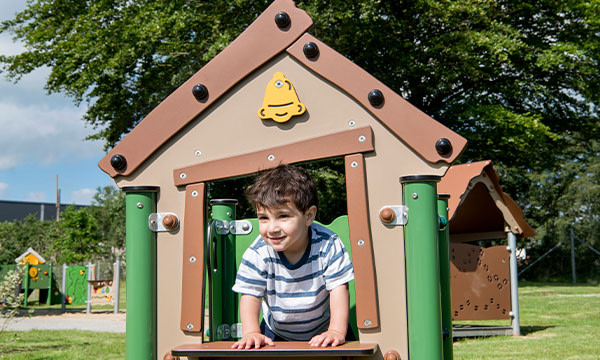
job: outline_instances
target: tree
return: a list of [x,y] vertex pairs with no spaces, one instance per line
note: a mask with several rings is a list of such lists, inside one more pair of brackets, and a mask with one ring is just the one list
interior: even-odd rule
[[99,187],[88,210],[96,221],[101,245],[102,243],[102,252],[104,257],[118,257],[122,252],[125,247],[125,194],[113,186],[106,186],[101,188]]
[[30,247],[50,261],[52,260],[52,252],[51,248],[54,241],[60,236],[57,221],[42,221],[33,215],[29,215],[23,221],[7,222],[0,223],[0,264],[12,264],[16,258],[26,251]]
[[[520,169],[541,169],[555,163],[569,141],[581,143],[600,134],[597,115],[599,79],[600,1],[567,1],[542,0],[516,1],[479,0],[408,1],[308,0],[296,2],[316,20],[313,32],[324,41],[376,76],[419,108],[468,138],[471,143],[463,160],[493,159],[500,164],[509,164]],[[85,100],[89,106],[84,120],[100,130],[92,138],[104,140],[108,148],[112,146],[170,93],[226,46],[270,4],[271,0],[201,1],[110,0],[91,2],[80,0],[34,0],[13,19],[3,22],[0,31],[13,33],[16,39],[24,42],[27,50],[18,55],[1,57],[2,68],[8,77],[15,80],[39,67],[48,66],[52,70],[45,86],[49,92],[65,92],[78,103]],[[537,151],[544,156],[530,156]]]
[[54,241],[52,248],[57,252],[56,261],[60,263],[67,263],[72,264],[83,263],[89,261],[95,256],[101,253],[100,242],[100,238],[96,221],[90,211],[86,208],[78,210],[70,205],[63,214],[60,222],[61,236]]

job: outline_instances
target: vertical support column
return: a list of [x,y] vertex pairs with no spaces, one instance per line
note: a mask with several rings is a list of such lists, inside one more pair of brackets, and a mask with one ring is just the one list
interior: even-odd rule
[[66,310],[66,299],[65,299],[67,291],[66,288],[67,267],[67,265],[63,263],[62,267],[61,294],[61,311],[63,314]]
[[114,308],[113,312],[114,314],[118,314],[119,310],[120,292],[120,260],[117,258],[113,266],[113,292]]
[[451,295],[450,272],[450,256],[448,218],[448,200],[451,196],[447,194],[439,194],[437,202],[440,228],[439,229],[439,252],[440,274],[441,306],[442,329],[443,339],[443,356],[444,360],[453,360],[453,354],[452,311]]
[[510,272],[511,294],[512,322],[513,336],[519,336],[520,334],[519,304],[518,297],[518,274],[516,254],[517,246],[517,240],[515,234],[509,231],[507,234],[508,241],[508,245],[510,250]]
[[406,268],[409,356],[411,360],[443,359],[442,346],[440,285],[438,243],[438,238],[437,183],[441,178],[437,176],[408,176],[399,179],[403,185],[404,202],[408,209],[408,221],[404,229]]
[[52,296],[52,288],[53,268],[53,264],[51,263],[49,264],[48,277],[48,293],[47,297],[46,302],[47,305],[51,305],[53,303],[51,302]]
[[[229,339],[231,335],[229,325],[236,323],[237,311],[237,298],[231,290],[234,284],[236,275],[236,268],[235,261],[236,257],[235,248],[235,237],[228,228],[224,228],[220,223],[216,222],[211,246],[214,262],[211,262],[212,270],[212,300],[211,307],[212,321],[210,329],[215,340],[224,340]],[[212,219],[228,223],[235,220],[236,214],[236,206],[239,200],[233,199],[214,199],[210,201]]]
[[88,315],[91,311],[91,299],[92,287],[90,281],[91,279],[92,281],[93,272],[92,263],[88,261],[87,268],[87,291],[86,308],[86,312]]
[[30,283],[30,275],[29,277],[30,264],[27,262],[25,266],[24,283],[24,307],[28,307],[28,298]]
[[127,277],[126,290],[127,298],[126,346],[127,360],[146,359],[156,360],[156,235],[149,229],[148,218],[151,213],[156,212],[156,197],[157,187],[126,187],[122,190],[126,192],[126,243]]
[[572,274],[573,284],[576,284],[576,268],[575,247],[575,238],[574,233],[572,227],[570,230],[571,254],[571,260]]

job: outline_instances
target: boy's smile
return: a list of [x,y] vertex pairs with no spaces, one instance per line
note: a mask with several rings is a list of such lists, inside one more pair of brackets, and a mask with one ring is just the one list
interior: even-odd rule
[[316,214],[316,207],[312,206],[304,213],[297,208],[292,202],[288,202],[276,208],[268,208],[260,207],[256,210],[259,222],[259,231],[262,238],[268,244],[276,251],[283,252],[286,258],[292,263],[296,263],[303,255],[308,243],[308,230],[314,219]]

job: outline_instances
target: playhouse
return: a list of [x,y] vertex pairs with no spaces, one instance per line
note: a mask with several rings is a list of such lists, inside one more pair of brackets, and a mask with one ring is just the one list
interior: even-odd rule
[[[300,358],[317,357],[383,359],[451,359],[451,335],[442,323],[440,269],[446,267],[438,252],[438,237],[446,220],[439,217],[437,183],[466,145],[466,140],[417,109],[372,76],[307,32],[313,20],[290,0],[275,0],[238,38],[162,102],[98,163],[126,194],[127,300],[127,359],[156,359],[228,357],[235,358],[270,356]],[[351,292],[358,340],[335,348],[312,349],[304,343],[288,342],[252,351],[231,350],[231,342],[240,335],[235,298],[229,282],[236,269],[237,254],[256,228],[252,219],[235,219],[235,199],[210,199],[206,188],[211,181],[247,176],[282,163],[294,164],[341,157],[346,163],[347,209],[340,209],[340,215],[346,215],[347,240],[355,270],[355,290]]]
[[[480,161],[467,164],[455,165],[450,168],[438,185],[438,192],[449,193],[449,222],[452,304],[452,312],[453,320],[486,320],[507,319],[511,320],[511,327],[493,326],[472,326],[455,328],[454,336],[515,335],[520,335],[516,249],[517,238],[525,238],[535,235],[534,231],[525,220],[521,209],[502,189],[491,161]],[[502,245],[483,247],[492,240],[504,240]]]

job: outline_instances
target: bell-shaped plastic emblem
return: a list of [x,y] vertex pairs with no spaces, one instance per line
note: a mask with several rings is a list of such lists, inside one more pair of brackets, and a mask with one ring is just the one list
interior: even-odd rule
[[276,72],[266,88],[262,107],[258,111],[258,115],[262,120],[271,119],[277,122],[282,123],[287,121],[293,116],[301,115],[306,111],[306,107],[299,100],[294,87],[290,81],[280,72]]

